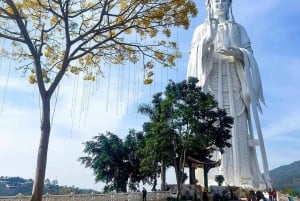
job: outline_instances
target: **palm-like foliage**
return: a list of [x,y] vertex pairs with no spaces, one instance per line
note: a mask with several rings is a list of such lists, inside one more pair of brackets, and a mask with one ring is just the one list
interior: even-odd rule
[[[170,165],[173,156],[170,152],[170,150],[173,150],[173,146],[171,137],[172,135],[172,131],[167,123],[168,119],[168,115],[165,109],[162,104],[162,93],[158,93],[153,96],[152,104],[141,104],[138,109],[140,113],[147,115],[150,119],[150,122],[145,122],[142,129],[146,132],[145,139],[145,144],[140,151],[141,155],[142,153],[141,170],[145,173],[150,174],[161,173],[162,180],[161,183],[161,189],[165,191],[165,179],[166,167]],[[156,179],[154,179],[153,189],[155,189]],[[156,178],[156,175],[153,175],[153,178]]]

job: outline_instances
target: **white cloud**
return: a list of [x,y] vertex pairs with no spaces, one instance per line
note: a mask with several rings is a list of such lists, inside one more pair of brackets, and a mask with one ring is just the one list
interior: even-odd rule
[[294,111],[295,112],[290,112],[278,118],[278,121],[274,121],[268,125],[264,128],[264,133],[266,137],[266,139],[277,137],[283,137],[288,138],[289,134],[296,131],[300,132],[300,116],[298,112]]

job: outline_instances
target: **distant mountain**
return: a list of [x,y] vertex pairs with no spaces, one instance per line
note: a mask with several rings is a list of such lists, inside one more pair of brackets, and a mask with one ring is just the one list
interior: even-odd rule
[[300,193],[300,160],[287,165],[281,166],[270,171],[270,175],[272,182],[273,186],[275,189],[280,190],[287,188],[291,188],[295,190],[296,192]]
[[[297,192],[298,195],[300,195],[300,160],[287,165],[281,166],[270,171],[270,175],[272,182],[273,187],[278,191],[282,191],[286,189],[292,189]],[[16,195],[21,192],[24,195],[30,195],[32,191],[32,187],[33,181],[32,179],[24,179],[20,177],[8,177],[0,176],[0,196],[5,196]],[[93,192],[95,193],[99,193],[98,191],[91,189],[81,189],[73,186],[71,187],[63,186],[59,186],[57,180],[49,181],[51,180],[47,179],[45,181],[44,193],[55,194],[69,194],[72,192],[76,194],[88,194]]]
[[[20,193],[24,195],[31,195],[33,183],[33,179],[24,179],[20,177],[10,177],[0,176],[0,196],[14,196]],[[72,192],[76,194],[89,194],[93,192],[94,193],[99,193],[98,191],[91,189],[82,189],[72,186],[73,187],[63,186],[59,186],[57,180],[49,181],[51,180],[47,179],[45,180],[44,189],[44,194],[47,193],[55,195],[69,194]]]

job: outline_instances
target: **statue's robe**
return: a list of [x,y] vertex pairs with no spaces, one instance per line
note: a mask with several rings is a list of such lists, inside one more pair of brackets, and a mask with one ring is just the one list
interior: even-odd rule
[[[214,182],[214,176],[221,173],[225,178],[226,185],[240,186],[261,187],[265,186],[266,182],[262,177],[259,167],[255,146],[259,145],[262,138],[258,140],[254,140],[253,126],[252,119],[255,119],[255,127],[260,126],[257,112],[253,112],[253,118],[251,118],[251,110],[253,109],[261,111],[261,103],[264,103],[262,87],[260,76],[256,62],[253,56],[250,41],[244,28],[235,22],[227,22],[219,25],[214,24],[213,26],[218,26],[218,30],[214,42],[209,42],[209,26],[206,19],[206,22],[197,27],[193,36],[187,72],[187,76],[197,77],[204,92],[208,92],[212,94],[218,102],[220,108],[224,108],[228,114],[234,118],[234,124],[231,133],[232,137],[230,141],[232,148],[226,148],[224,154],[215,154],[215,159],[222,159],[220,168],[209,171],[209,178]],[[216,50],[220,47],[222,47],[225,42],[227,46],[238,48],[242,54],[242,60],[231,56],[226,56],[219,54]],[[264,158],[263,163],[267,163],[266,158]],[[268,183],[270,179],[266,178]]]

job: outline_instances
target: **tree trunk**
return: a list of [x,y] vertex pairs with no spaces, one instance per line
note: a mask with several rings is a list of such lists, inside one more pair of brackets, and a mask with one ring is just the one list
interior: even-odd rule
[[154,192],[156,191],[157,181],[157,177],[155,177],[153,183],[153,185],[151,191],[155,191]]
[[192,165],[190,161],[189,164],[189,183],[192,184],[196,184],[195,169]]
[[174,167],[175,169],[175,173],[177,182],[177,190],[176,194],[177,196],[176,200],[180,200],[181,192],[181,187],[182,175],[180,167],[179,162],[175,162]]
[[51,96],[50,96],[44,95],[46,96],[41,96],[43,100],[42,101],[42,109],[41,130],[40,143],[39,145],[37,161],[35,177],[33,186],[32,193],[31,201],[41,201],[43,193],[44,185],[45,174],[46,170],[47,156],[49,140],[50,132],[50,102]]
[[127,193],[127,182],[123,182],[123,184],[121,186],[121,193]]
[[166,191],[166,167],[164,161],[162,161],[161,168],[161,191]]
[[208,191],[208,175],[209,169],[207,164],[205,164],[203,169],[204,171],[204,187],[206,190],[204,191]]

